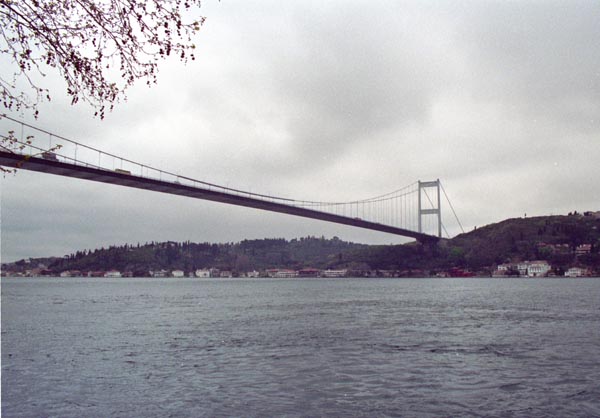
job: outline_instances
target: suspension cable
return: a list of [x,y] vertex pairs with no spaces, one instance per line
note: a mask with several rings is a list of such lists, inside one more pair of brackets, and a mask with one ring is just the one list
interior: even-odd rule
[[[224,191],[242,194],[259,198],[283,202],[290,205],[299,206],[319,206],[328,205],[333,206],[371,203],[388,201],[409,195],[416,191],[405,191],[414,186],[416,182],[391,192],[369,198],[345,202],[309,201],[250,192],[243,190],[224,186],[200,180],[163,170],[118,156],[78,142],[27,123],[13,118],[5,114],[0,114],[0,119],[4,118],[42,133],[50,135],[50,136],[99,153],[129,163],[158,172],[158,173],[173,176],[177,178],[210,187],[217,188]],[[98,165],[97,168],[103,168]],[[16,142],[21,143],[18,139]],[[401,192],[405,193],[399,194]]]
[[441,182],[440,181],[440,185],[448,203],[455,217],[462,232],[463,233],[465,232],[461,223],[454,209],[452,204],[449,199],[447,194]]

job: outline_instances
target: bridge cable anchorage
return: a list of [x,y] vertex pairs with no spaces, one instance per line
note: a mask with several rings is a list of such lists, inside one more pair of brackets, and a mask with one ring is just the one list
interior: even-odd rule
[[[415,194],[420,193],[422,184],[425,188],[437,182],[416,182],[393,191],[363,199],[348,201],[331,201],[301,200],[251,192],[211,183],[156,168],[121,157],[44,130],[2,114],[0,120],[9,120],[21,126],[21,139],[10,137],[10,144],[15,145],[15,150],[7,148],[4,144],[0,144],[5,151],[0,151],[0,165],[11,165],[27,161],[19,168],[27,170],[53,174],[184,196],[299,216],[411,237],[423,242],[436,241],[442,233],[437,236],[429,235],[415,229]],[[46,135],[49,142],[41,146],[32,143],[29,138],[39,139],[34,136],[28,136],[25,143],[25,127]],[[30,155],[24,153],[22,145],[29,147]],[[54,147],[49,153],[46,144]],[[427,213],[419,210],[417,216]],[[97,159],[97,164],[89,162]]]
[[442,183],[440,181],[440,185],[446,199],[456,219],[458,224],[461,229],[462,233],[466,233],[465,232],[461,223],[457,215],[449,198],[444,188]]

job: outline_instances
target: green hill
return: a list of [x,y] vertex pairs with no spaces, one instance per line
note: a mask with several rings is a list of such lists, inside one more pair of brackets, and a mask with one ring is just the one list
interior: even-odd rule
[[[331,239],[307,237],[289,241],[282,239],[269,239],[245,240],[238,243],[216,243],[168,242],[115,246],[93,250],[78,251],[62,258],[44,259],[48,270],[57,273],[67,270],[94,271],[105,271],[109,269],[135,272],[140,275],[145,275],[150,270],[171,270],[178,269],[188,272],[201,268],[215,268],[240,272],[273,268],[285,268],[300,269],[305,267],[328,268],[346,261],[348,252],[367,246],[343,241],[335,237]],[[40,259],[30,261],[26,264],[22,261],[5,266],[8,270],[24,272],[26,268],[40,263]]]
[[[479,228],[467,234],[463,234],[456,237],[449,242],[449,247],[455,254],[459,253],[465,264],[473,268],[480,268],[497,263],[516,260],[528,260],[543,259],[549,261],[553,265],[564,267],[568,265],[578,263],[591,267],[600,267],[598,257],[598,250],[600,246],[600,218],[588,212],[587,216],[577,214],[565,216],[543,216],[539,217],[511,219],[498,223]],[[591,244],[590,254],[576,256],[577,247],[583,244]]]
[[[444,270],[454,267],[458,267],[476,271],[492,269],[496,264],[513,261],[536,260],[540,259],[547,260],[553,267],[564,269],[574,265],[589,267],[597,271],[600,270],[600,216],[596,213],[572,214],[565,216],[546,216],[510,219],[473,230],[449,240],[442,240],[434,249],[413,244],[398,246],[373,246],[357,251],[350,256],[376,269],[411,269]],[[591,244],[590,253],[577,255],[576,250],[581,244]]]
[[237,272],[275,268],[301,269],[307,267],[321,268],[347,268],[353,270],[393,270],[407,273],[418,271],[433,273],[458,268],[481,272],[491,271],[497,264],[529,260],[547,260],[557,272],[573,266],[588,267],[600,274],[600,212],[570,215],[565,216],[546,216],[510,219],[482,227],[448,240],[442,240],[436,245],[422,245],[415,242],[403,245],[388,245],[374,246],[346,242],[335,237],[331,239],[311,237],[290,240],[276,239],[245,240],[238,243],[216,244],[212,243],[170,242],[115,246],[93,250],[78,251],[62,258],[31,259],[3,265],[3,271],[23,272],[41,264],[55,274],[65,270],[98,271],[113,269],[144,275],[150,270],[169,270],[178,269],[189,272],[199,268],[215,268]]

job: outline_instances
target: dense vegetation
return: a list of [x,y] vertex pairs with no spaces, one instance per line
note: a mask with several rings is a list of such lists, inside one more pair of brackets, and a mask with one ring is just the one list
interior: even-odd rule
[[[493,268],[496,264],[526,260],[547,260],[557,271],[576,265],[590,268],[600,273],[600,218],[595,214],[588,213],[582,215],[576,213],[565,216],[551,216],[511,219],[483,227],[448,240],[444,240],[435,246],[425,246],[418,244],[371,246],[346,242],[336,237],[332,239],[309,237],[290,240],[276,239],[245,240],[238,243],[216,244],[212,243],[170,242],[115,246],[93,250],[80,251],[61,258],[22,261],[3,266],[3,270],[21,271],[43,262],[54,273],[66,270],[95,271],[113,269],[141,274],[160,269],[170,270],[179,269],[188,272],[200,268],[215,268],[237,272],[275,268],[299,269],[309,267],[322,269],[331,268],[347,268],[355,270],[440,271],[455,267],[484,272]],[[590,244],[589,254],[576,254],[576,249],[582,244]]]
[[[429,270],[436,270],[457,267],[477,271],[488,270],[494,266],[501,263],[529,260],[546,260],[556,269],[565,269],[575,264],[600,271],[600,218],[592,213],[580,214],[575,213],[564,216],[549,216],[509,219],[496,224],[492,224],[441,242],[436,248],[429,249],[414,245],[371,247],[357,252],[354,256],[375,269],[409,269],[419,268]],[[580,244],[591,244],[590,254],[576,255],[575,251]]]
[[[525,260],[532,260],[541,259],[549,261],[551,265],[564,266],[576,263],[589,266],[600,267],[600,261],[598,251],[600,247],[600,219],[589,213],[585,216],[576,213],[566,216],[551,216],[511,219],[502,222],[477,229],[467,234],[459,235],[451,241],[449,248],[457,258],[457,262],[475,268],[480,268],[496,263],[511,261],[516,259]],[[592,244],[591,254],[576,257],[575,250],[580,244]]]
[[282,239],[245,240],[238,243],[213,244],[215,243],[169,242],[118,246],[90,251],[80,251],[61,259],[54,260],[49,266],[52,271],[75,270],[82,271],[116,269],[121,271],[144,272],[163,269],[168,270],[179,269],[187,272],[202,268],[214,267],[219,269],[241,272],[271,268],[287,268],[300,269],[305,267],[328,268],[345,262],[349,251],[367,247],[360,244],[355,244],[343,241],[336,237],[332,239],[308,237],[289,241]]

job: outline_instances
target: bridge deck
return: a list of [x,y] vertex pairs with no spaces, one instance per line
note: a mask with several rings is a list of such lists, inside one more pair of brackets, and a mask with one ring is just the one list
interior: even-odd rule
[[436,242],[438,238],[433,236],[405,229],[359,219],[319,211],[260,199],[180,184],[97,168],[84,166],[60,161],[47,160],[42,158],[32,157],[24,161],[23,155],[0,151],[0,165],[8,167],[15,167],[20,164],[19,169],[46,173],[112,184],[165,193],[247,207],[297,216],[325,221],[414,238],[422,242]]

